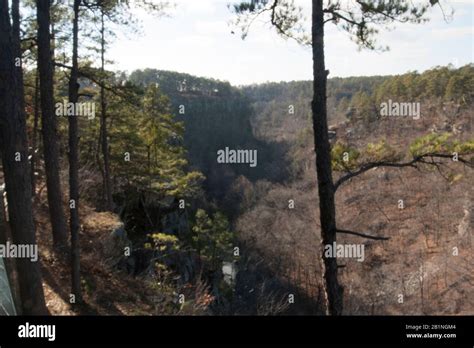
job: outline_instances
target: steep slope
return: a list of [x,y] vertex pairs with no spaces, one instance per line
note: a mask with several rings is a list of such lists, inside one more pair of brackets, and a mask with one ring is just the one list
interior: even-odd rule
[[[472,247],[473,219],[472,204],[474,175],[473,170],[461,164],[449,163],[439,168],[375,168],[349,181],[339,189],[336,196],[337,220],[340,228],[391,238],[387,241],[378,241],[340,234],[338,242],[348,244],[361,244],[365,246],[365,257],[363,263],[353,259],[341,259],[339,275],[345,288],[345,314],[466,314],[474,311],[474,288]],[[288,116],[288,106],[295,94],[296,82],[277,84],[260,92],[258,86],[249,89],[249,93],[264,93],[265,101],[253,101],[264,112],[253,126],[262,127],[254,131],[268,141],[274,139],[291,144],[292,149],[287,155],[293,162],[293,176],[284,184],[259,182],[243,191],[244,197],[252,197],[239,218],[236,225],[241,238],[252,251],[252,258],[266,264],[267,271],[284,284],[294,284],[299,290],[299,300],[310,298],[316,306],[320,301],[321,292],[320,249],[317,192],[312,135],[306,119],[310,107],[297,110],[297,114]],[[421,110],[421,118],[376,118],[369,122],[358,109],[348,114],[345,122],[332,121],[333,140],[346,143],[361,150],[370,143],[385,141],[400,152],[407,153],[409,145],[416,139],[427,134],[441,134],[448,131],[457,141],[474,140],[472,96],[468,86],[458,93],[459,99],[445,97],[450,88],[435,79],[427,83],[440,92],[438,96],[422,88],[416,93]],[[374,78],[375,84],[364,90],[367,96],[391,97],[396,101],[400,96],[390,91],[390,86],[397,86],[406,76],[398,77]],[[287,125],[296,120],[299,127],[292,128]],[[461,70],[450,71],[454,77]],[[399,206],[399,200],[403,200],[403,210]],[[444,74],[444,68],[435,70]],[[354,91],[355,102],[359,98]],[[300,89],[305,90],[301,81]],[[342,174],[335,172],[336,178]]]

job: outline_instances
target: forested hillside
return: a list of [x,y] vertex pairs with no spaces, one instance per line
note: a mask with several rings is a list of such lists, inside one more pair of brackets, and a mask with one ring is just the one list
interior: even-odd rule
[[[382,76],[339,78],[329,78],[327,101],[329,122],[333,125],[350,120],[357,120],[362,119],[368,124],[378,119],[378,110],[381,103],[386,100],[390,99],[394,101],[415,100],[419,102],[430,100],[439,100],[464,105],[470,104],[473,97],[473,68],[471,64],[457,69],[450,67],[438,67],[422,73],[412,72],[397,76]],[[294,81],[246,86],[241,89],[244,95],[251,100],[255,111],[251,120],[259,137],[272,139],[293,140],[305,128],[309,125],[311,115],[312,81]],[[285,109],[289,112],[281,112]]]
[[[336,78],[328,80],[328,110],[335,182],[340,186],[335,204],[342,209],[338,215],[342,225],[366,232],[363,236],[382,239],[367,241],[365,262],[341,261],[342,284],[346,288],[344,307],[349,314],[436,314],[441,306],[444,314],[468,314],[472,305],[472,258],[469,254],[471,234],[474,226],[472,218],[472,170],[465,166],[444,165],[437,161],[428,161],[420,167],[409,163],[413,155],[438,151],[470,153],[473,145],[473,89],[474,67],[470,65],[459,68],[440,67],[421,73],[408,73],[401,76]],[[316,298],[321,300],[321,286],[317,274],[321,274],[321,265],[314,261],[314,253],[319,247],[317,222],[311,208],[318,205],[313,152],[313,135],[310,120],[311,83],[302,82],[276,83],[244,87],[258,112],[252,122],[260,139],[277,140],[291,147],[286,156],[291,162],[291,173],[284,184],[273,184],[263,181],[244,187],[244,210],[235,227],[241,240],[253,245],[253,257],[259,259],[289,288],[289,283],[297,288],[301,299]],[[386,118],[380,114],[381,104],[389,99],[396,101],[414,100],[420,103],[420,116]],[[363,168],[362,174],[342,185],[336,180],[350,175]],[[353,243],[358,237],[348,235],[341,238],[341,243]],[[293,115],[287,111],[290,105],[295,105]],[[311,312],[311,306],[304,302],[304,308]],[[261,231],[257,236],[250,231]]]
[[[130,281],[149,284],[141,311],[147,312],[155,291],[156,277],[162,281],[174,274],[178,277],[178,289],[190,282],[209,286],[195,291],[209,291],[215,302],[212,311],[227,313],[231,310],[243,313],[319,313],[320,284],[317,275],[321,269],[310,256],[318,246],[312,226],[315,222],[309,209],[317,204],[311,145],[310,115],[311,83],[304,81],[273,83],[236,88],[227,83],[179,73],[146,69],[134,71],[130,76],[109,72],[109,83],[120,86],[119,93],[108,93],[110,170],[113,184],[114,215],[89,210],[95,205],[100,212],[106,205],[103,174],[95,168],[104,167],[97,138],[101,128],[93,118],[81,118],[80,189],[87,215],[81,215],[84,222],[82,236],[95,245],[100,241],[103,254],[87,255],[97,248],[85,247],[83,267],[90,268],[98,256],[114,272],[121,272],[127,277],[141,277]],[[472,90],[468,87],[474,80],[473,66],[459,68],[437,68],[420,74],[414,73],[399,76],[338,78],[330,79],[328,92],[329,118],[337,151],[350,145],[357,151],[390,135],[392,146],[402,149],[431,130],[432,134],[449,132],[461,139],[472,139]],[[377,116],[377,103],[388,97],[402,100],[408,94],[422,103],[426,115],[416,129],[405,119],[393,125]],[[216,164],[216,152],[226,146],[233,148],[258,148],[259,160],[257,168]],[[80,81],[85,100],[100,100],[100,89],[94,81],[83,76]],[[222,289],[224,276],[221,267],[232,264],[232,272],[242,269],[232,281],[234,296]],[[26,101],[30,104],[29,133],[35,134],[34,110],[35,88],[26,88]],[[369,194],[359,199],[353,191],[344,190],[342,200],[354,202],[364,199],[368,211],[374,209],[370,200],[381,201]],[[291,292],[297,292],[304,302],[292,309],[281,300]],[[463,192],[469,176],[452,173],[456,192]],[[59,118],[61,153],[67,151],[65,118]],[[41,165],[37,176],[37,205],[44,201]],[[67,88],[61,84],[63,71],[58,69],[58,100]],[[61,260],[44,254],[45,269]],[[40,242],[49,243],[42,236],[48,228],[47,222],[40,222]],[[302,209],[297,216],[288,209],[290,200]],[[98,282],[89,273],[83,276],[87,285]],[[360,303],[356,310],[349,304],[354,313],[370,313]],[[428,172],[426,177],[442,186],[443,181]],[[26,81],[33,80],[36,73],[33,69],[25,74]],[[150,279],[152,265],[163,269]],[[452,218],[444,223],[458,224],[464,217]],[[357,219],[346,210],[343,220]],[[375,226],[389,226],[384,222],[372,219]],[[249,295],[248,289],[259,288],[257,295]],[[63,313],[67,305],[61,305],[53,310]],[[128,248],[130,255],[122,255],[119,248]],[[275,306],[271,310],[264,305],[269,299]],[[419,84],[431,86],[429,95]],[[291,251],[295,246],[304,252],[295,254]],[[379,313],[394,311],[382,306]],[[208,242],[218,248],[209,251]],[[174,312],[179,307],[162,310]],[[312,265],[303,271],[302,264]],[[347,281],[356,286],[354,278]],[[413,219],[423,219],[418,213]],[[93,311],[103,313],[97,306]]]

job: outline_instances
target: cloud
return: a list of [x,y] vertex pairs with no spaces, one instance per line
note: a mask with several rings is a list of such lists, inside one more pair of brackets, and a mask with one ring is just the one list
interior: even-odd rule
[[[186,51],[189,51],[193,49],[200,48],[212,48],[214,45],[216,40],[212,37],[204,35],[187,35],[189,36],[184,36],[177,38],[173,38],[171,41],[173,42],[173,46],[180,47]],[[193,59],[190,56],[189,59]]]
[[185,12],[191,14],[202,16],[207,15],[207,16],[215,14],[218,3],[224,1],[208,0],[173,0],[176,5],[176,11],[181,12]]
[[196,33],[204,35],[213,35],[227,34],[231,31],[229,26],[227,22],[223,20],[213,21],[205,21],[200,20],[196,21],[194,26],[196,31]]
[[431,31],[431,35],[435,38],[442,39],[454,39],[466,36],[473,36],[473,29],[474,28],[465,26],[466,27],[456,27],[438,28],[436,29]]

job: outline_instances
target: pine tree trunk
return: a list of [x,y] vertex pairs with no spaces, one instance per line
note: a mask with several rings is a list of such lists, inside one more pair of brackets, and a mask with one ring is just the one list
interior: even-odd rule
[[[9,15],[8,0],[0,0],[0,134],[0,150],[2,154],[3,169],[7,194],[9,216],[13,242],[18,245],[23,244],[36,244],[31,197],[30,169],[28,159],[28,148],[26,132],[26,123],[24,111],[20,106],[24,104],[23,95],[17,95],[19,89],[17,85],[21,79],[18,75],[22,74],[21,67],[15,66],[15,59],[19,52],[13,53],[14,43],[17,39],[12,40],[12,33]],[[17,259],[17,265],[23,314],[28,315],[42,315],[47,314],[44,297],[39,263],[26,258]],[[13,7],[18,6],[13,0]]]
[[332,178],[331,159],[331,152],[328,135],[326,96],[327,73],[325,69],[324,52],[324,23],[323,0],[313,0],[312,37],[313,63],[313,98],[312,105],[314,138],[316,157],[316,166],[318,185],[322,245],[323,273],[323,279],[327,304],[327,314],[332,315],[338,315],[342,314],[342,287],[339,285],[337,275],[337,262],[335,258],[326,258],[324,255],[324,246],[332,243],[336,241],[336,222],[334,192],[334,187]]
[[67,242],[67,227],[66,220],[62,205],[62,195],[59,171],[60,167],[59,156],[58,134],[54,106],[53,81],[53,65],[51,52],[50,33],[50,0],[37,0],[38,42],[38,60],[40,80],[42,128],[44,154],[48,200],[51,221],[54,246],[58,248],[66,247]]
[[32,196],[36,196],[36,179],[35,174],[36,168],[38,136],[39,116],[39,77],[38,66],[37,68],[35,77],[34,112],[34,120],[32,141],[31,164],[31,178],[32,192]]
[[[13,46],[12,46],[14,57],[21,57],[22,51],[21,52],[20,29],[20,17],[19,0],[13,0],[11,12],[12,20],[12,36]],[[20,291],[18,281],[18,272],[16,264],[16,259],[11,259],[9,260],[5,260],[5,266],[9,269],[10,285],[12,287],[13,297],[16,304],[17,313],[22,313]],[[20,110],[25,110],[24,101],[24,92],[23,73],[22,69],[18,69],[16,74],[17,82],[18,80],[16,94],[17,98],[20,98],[19,103]],[[11,241],[11,230],[8,236],[9,236]],[[21,114],[21,117],[26,117],[25,114]],[[0,195],[1,199],[3,200],[3,196]],[[2,210],[3,213],[6,210]]]
[[[71,282],[72,294],[74,294],[76,303],[82,302],[82,298],[80,278],[80,257],[79,234],[79,190],[78,167],[79,158],[78,153],[78,122],[77,115],[68,118],[69,126],[69,176],[70,210],[70,224],[71,246]],[[78,29],[79,6],[80,0],[74,0],[73,37],[73,44],[72,67],[69,83],[69,102],[74,103],[78,103],[78,92],[79,88],[78,79]]]
[[107,210],[112,211],[114,207],[112,195],[112,187],[110,175],[110,165],[108,143],[107,121],[106,108],[107,108],[105,96],[105,88],[102,86],[105,82],[105,34],[104,11],[102,9],[101,18],[101,62],[102,84],[100,91],[101,105],[101,118],[100,129],[101,145],[103,157],[103,186]]

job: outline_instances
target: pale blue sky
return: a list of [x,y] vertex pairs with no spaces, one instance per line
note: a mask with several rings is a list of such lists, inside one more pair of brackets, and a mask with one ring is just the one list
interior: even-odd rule
[[[169,18],[154,18],[138,9],[135,14],[142,23],[142,33],[137,36],[120,34],[109,50],[109,58],[115,61],[114,69],[130,71],[140,68],[154,68],[189,73],[194,75],[226,80],[235,85],[272,81],[311,80],[311,49],[302,47],[291,41],[286,41],[277,35],[267,22],[261,21],[255,23],[247,39],[243,41],[238,34],[232,35],[228,23],[233,16],[226,6],[233,0],[170,0],[177,5],[174,10],[169,10]],[[458,66],[473,62],[474,50],[473,28],[474,0],[442,0],[447,13],[451,8],[455,10],[453,20],[446,23],[439,8],[435,7],[430,10],[430,22],[418,25],[402,24],[390,32],[382,31],[378,37],[381,44],[388,44],[392,50],[382,53],[358,50],[345,33],[331,25],[326,25],[326,65],[331,72],[330,77],[339,76],[379,75],[396,74],[415,70],[422,71],[438,65],[452,64]],[[299,0],[310,19],[310,0]]]

